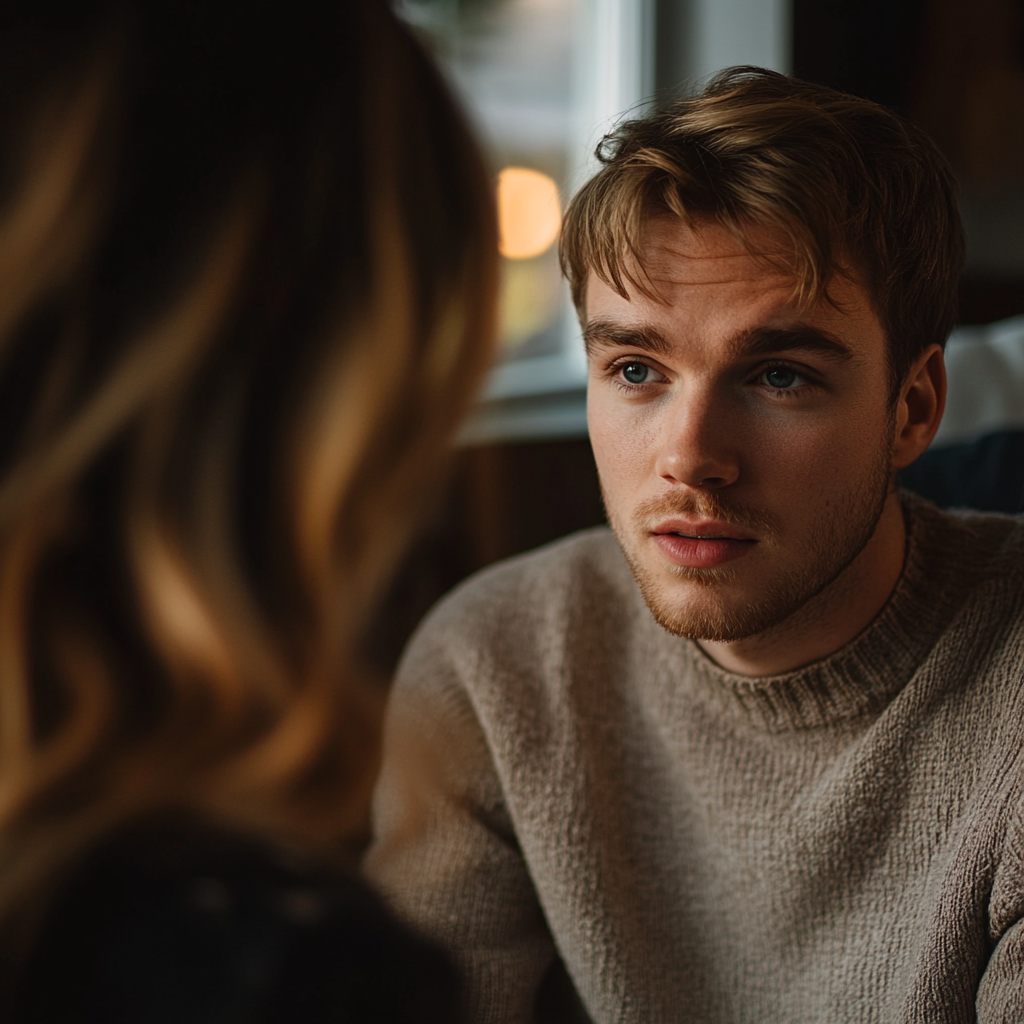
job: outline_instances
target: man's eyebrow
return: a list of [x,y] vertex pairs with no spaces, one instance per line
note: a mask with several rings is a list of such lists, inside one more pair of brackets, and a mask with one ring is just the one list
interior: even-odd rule
[[[844,342],[828,331],[805,324],[776,328],[762,327],[743,332],[732,341],[732,348],[736,357],[763,356],[789,351],[815,352],[839,361],[848,361],[854,358],[854,351]],[[649,326],[624,324],[604,319],[597,319],[588,323],[583,334],[586,351],[590,355],[602,345],[637,349],[661,356],[671,354],[672,346],[659,331]]]
[[733,348],[736,356],[761,356],[796,350],[808,352],[815,352],[838,360],[847,361],[854,357],[854,351],[836,336],[822,329],[804,324],[798,324],[790,327],[780,328],[757,328],[743,333],[734,339]]
[[667,355],[673,346],[656,330],[647,326],[622,324],[603,319],[596,319],[588,323],[583,333],[584,343],[589,356],[594,350],[603,346],[611,346],[635,348],[657,355]]

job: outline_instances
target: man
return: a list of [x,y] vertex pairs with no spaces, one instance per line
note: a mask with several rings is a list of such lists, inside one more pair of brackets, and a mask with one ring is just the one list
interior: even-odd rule
[[573,199],[563,234],[563,261],[584,325],[590,368],[588,423],[611,524],[483,572],[439,605],[410,646],[391,703],[369,871],[402,915],[449,948],[465,969],[473,1021],[530,1021],[561,962],[594,1022],[1024,1021],[1024,824],[1022,820],[1024,532],[1012,517],[946,514],[895,489],[894,475],[928,447],[946,396],[942,346],[952,324],[964,247],[949,168],[921,131],[872,103],[749,68],[722,74],[701,96],[621,129],[606,147],[603,170]]

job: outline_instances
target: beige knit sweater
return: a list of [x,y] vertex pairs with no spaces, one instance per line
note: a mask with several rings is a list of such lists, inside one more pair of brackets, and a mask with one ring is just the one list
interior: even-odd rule
[[915,499],[904,498],[910,534],[906,570],[893,598],[864,633],[828,659],[784,676],[752,679],[723,672],[692,643],[662,632],[645,608],[611,532],[593,530],[485,571],[454,592],[427,619],[404,658],[390,708],[368,872],[401,915],[449,948],[467,971],[474,1022],[532,1020],[540,981],[559,956],[594,1022],[779,1022],[1024,1022],[1024,823],[1021,786],[1024,749],[1024,526],[1009,516],[948,516]]

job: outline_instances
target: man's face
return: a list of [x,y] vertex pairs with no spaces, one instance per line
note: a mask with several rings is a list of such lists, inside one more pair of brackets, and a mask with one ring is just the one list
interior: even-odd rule
[[655,618],[672,633],[710,641],[733,641],[756,635],[786,620],[844,572],[871,539],[890,486],[894,429],[885,333],[863,287],[839,276],[830,284],[828,300],[801,310],[793,297],[794,278],[752,258],[725,229],[712,223],[695,230],[668,216],[650,223],[643,263],[663,302],[635,294],[627,301],[592,274],[587,289],[586,313],[589,362],[588,420],[610,521]]

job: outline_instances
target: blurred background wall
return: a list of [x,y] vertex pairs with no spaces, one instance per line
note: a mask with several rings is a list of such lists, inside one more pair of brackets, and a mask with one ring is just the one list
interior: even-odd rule
[[408,635],[431,604],[466,575],[488,564],[605,520],[585,423],[585,369],[577,324],[558,274],[556,244],[561,207],[594,169],[593,148],[619,116],[666,103],[724,65],[746,63],[767,66],[870,98],[906,112],[924,125],[953,162],[961,181],[970,254],[960,293],[961,324],[985,324],[1024,313],[1024,0],[403,0],[401,11],[432,46],[463,97],[489,150],[499,192],[505,272],[502,355],[474,418],[465,431],[450,485],[439,507],[409,510],[424,517],[423,531],[396,582],[369,642],[368,657],[383,676],[389,675]]

